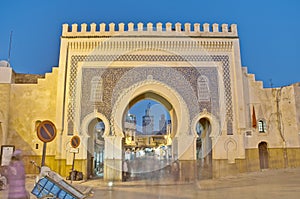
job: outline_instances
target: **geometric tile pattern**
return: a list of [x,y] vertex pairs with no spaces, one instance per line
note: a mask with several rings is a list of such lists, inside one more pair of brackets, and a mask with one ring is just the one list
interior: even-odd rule
[[[146,61],[153,62],[157,61],[164,62],[191,62],[195,61],[202,62],[221,62],[223,71],[223,82],[225,90],[225,106],[226,110],[227,132],[228,134],[232,134],[233,111],[232,104],[231,78],[230,75],[230,66],[229,59],[228,55],[88,55],[90,56],[82,55],[73,55],[71,58],[71,65],[69,78],[69,98],[67,114],[68,125],[72,125],[74,119],[75,111],[76,107],[75,106],[77,79],[77,75],[78,62],[109,61]],[[124,71],[120,68],[119,72],[120,76]],[[182,67],[177,70],[186,70],[186,67]],[[211,107],[206,107],[209,111],[210,108]],[[205,103],[200,105],[203,107]],[[129,68],[125,69],[129,71]],[[187,73],[186,76],[190,76]]]

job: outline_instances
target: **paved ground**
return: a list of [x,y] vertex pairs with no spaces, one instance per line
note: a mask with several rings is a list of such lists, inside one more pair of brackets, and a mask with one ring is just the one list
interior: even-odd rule
[[[149,181],[122,182],[115,182],[112,187],[109,187],[107,183],[100,180],[93,180],[77,182],[73,182],[73,185],[82,191],[92,188],[93,194],[87,198],[95,198],[116,199],[120,198],[125,199],[189,199],[204,198],[213,199],[218,198],[241,199],[239,198],[248,199],[270,199],[281,199],[285,198],[292,199],[300,198],[300,168],[296,169],[266,170],[268,171],[250,173],[232,177],[227,177],[219,179],[208,180],[204,180],[189,184],[183,184],[171,182]],[[34,181],[34,177],[27,177],[27,190],[32,190]],[[7,190],[3,191],[0,191],[0,198],[6,199]],[[35,198],[33,194],[31,198]]]

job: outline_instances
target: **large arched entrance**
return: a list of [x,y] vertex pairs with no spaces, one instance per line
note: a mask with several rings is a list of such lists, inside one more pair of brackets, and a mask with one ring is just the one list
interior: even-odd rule
[[[182,169],[184,167],[189,167],[194,164],[191,159],[193,148],[194,135],[191,134],[190,127],[190,121],[189,109],[186,103],[178,92],[173,88],[172,88],[160,81],[155,80],[149,76],[146,80],[137,83],[119,93],[112,108],[111,121],[111,135],[105,137],[106,144],[106,148],[110,147],[114,150],[111,154],[106,154],[106,163],[111,162],[110,167],[115,169],[107,169],[105,173],[105,179],[122,179],[122,174],[128,166],[124,166],[125,158],[125,149],[124,144],[126,139],[125,136],[125,121],[129,109],[136,103],[144,99],[151,99],[160,103],[165,107],[170,115],[171,123],[171,129],[170,138],[172,142],[171,149],[171,156],[179,165],[177,171]],[[148,164],[149,168],[144,169],[148,171],[150,170],[161,171],[159,168],[165,167],[156,163],[153,167]],[[183,161],[189,165],[187,166],[181,166]],[[180,172],[179,178],[185,178]],[[106,143],[110,142],[110,145]],[[194,174],[194,171],[190,172]],[[105,150],[109,153],[111,152]]]
[[105,145],[104,138],[103,136],[105,131],[105,127],[104,123],[101,119],[97,118],[95,118],[89,123],[88,128],[88,136],[89,134],[87,149],[87,177],[90,178],[95,178],[99,177],[102,178],[104,174],[104,153]]
[[164,179],[172,177],[171,172],[172,163],[174,159],[172,155],[172,139],[174,135],[172,132],[172,124],[171,115],[174,116],[172,105],[164,98],[152,92],[147,92],[134,98],[128,105],[123,117],[123,131],[124,135],[123,144],[123,170],[122,181],[149,179]]
[[197,139],[196,140],[196,155],[198,171],[198,179],[203,179],[212,178],[212,143],[210,135],[211,135],[211,124],[207,118],[201,118],[196,124]]

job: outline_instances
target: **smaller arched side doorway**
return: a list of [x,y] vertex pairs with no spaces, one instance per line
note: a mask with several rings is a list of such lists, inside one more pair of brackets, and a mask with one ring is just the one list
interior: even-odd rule
[[206,118],[201,118],[196,124],[197,139],[196,140],[196,154],[198,174],[198,179],[205,179],[212,178],[212,141],[210,137],[211,131],[211,125],[210,121]]
[[269,168],[269,159],[268,146],[266,142],[261,142],[261,144],[260,142],[258,146],[259,152],[260,168],[261,169],[265,169]]
[[89,139],[88,137],[87,156],[87,176],[89,179],[92,178],[103,178],[104,174],[104,155],[105,143],[104,138],[103,136],[105,131],[105,127],[104,123],[101,119],[97,118],[95,118],[89,123],[88,127],[88,131]]

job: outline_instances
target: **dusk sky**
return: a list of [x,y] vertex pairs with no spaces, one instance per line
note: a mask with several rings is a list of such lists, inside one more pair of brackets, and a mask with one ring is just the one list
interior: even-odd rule
[[149,102],[150,104],[150,115],[154,117],[154,130],[157,131],[162,129],[159,129],[159,122],[161,118],[161,115],[165,115],[166,120],[170,120],[170,116],[168,112],[163,105],[155,101],[148,99],[144,99],[146,100],[142,100],[135,104],[129,111],[129,113],[136,115],[137,125],[137,127],[136,125],[138,131],[142,132],[142,118],[145,114],[145,110],[147,109]]
[[271,78],[274,87],[285,86],[299,81],[300,63],[298,59],[300,55],[300,36],[300,0],[254,0],[250,1],[232,0],[188,0],[182,1],[174,0],[170,1],[156,0],[146,1],[140,0],[104,1],[88,0],[84,1],[74,0],[51,0],[47,1],[35,0],[17,1],[1,0],[0,25],[0,60],[8,60],[10,34],[13,30],[12,44],[10,60],[11,65],[15,72],[22,73],[42,74],[52,71],[52,67],[58,65],[60,38],[63,23],[85,23],[89,24],[94,22],[98,24],[103,22],[108,23],[132,22],[136,23],[141,22],[145,23],[170,22],[174,23],[179,22],[183,24],[187,22],[192,23],[218,23],[237,24],[241,48],[242,65],[248,67],[248,72],[256,75],[256,79],[264,82],[264,87],[270,87]]

